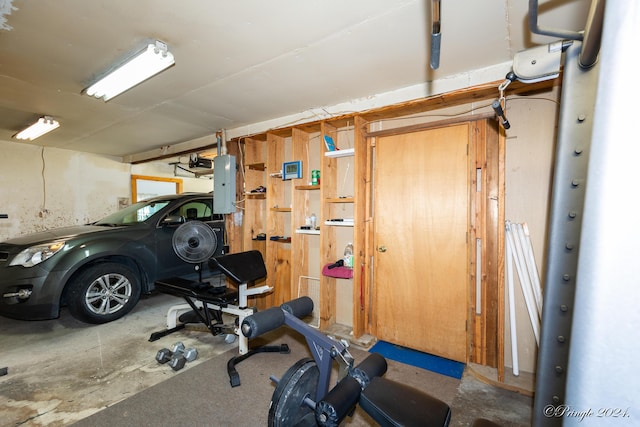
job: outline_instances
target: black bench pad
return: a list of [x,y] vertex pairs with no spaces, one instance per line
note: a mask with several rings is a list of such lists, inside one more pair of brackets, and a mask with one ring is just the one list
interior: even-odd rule
[[414,388],[380,377],[374,377],[361,394],[359,402],[361,407],[377,422],[384,427],[416,426],[427,427],[447,427],[450,421],[451,413],[449,406],[444,402]]
[[237,284],[244,284],[266,277],[267,273],[264,261],[261,253],[256,250],[224,255],[212,258],[209,262],[212,267],[220,269],[223,273]]

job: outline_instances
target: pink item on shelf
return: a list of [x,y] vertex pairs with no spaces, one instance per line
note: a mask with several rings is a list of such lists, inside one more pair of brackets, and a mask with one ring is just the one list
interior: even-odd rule
[[328,264],[323,267],[322,274],[325,276],[329,277],[349,279],[353,277],[353,269],[340,266],[329,269],[328,266],[333,264]]

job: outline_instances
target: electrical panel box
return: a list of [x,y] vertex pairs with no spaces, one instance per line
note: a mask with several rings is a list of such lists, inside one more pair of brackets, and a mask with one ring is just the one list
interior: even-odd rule
[[214,200],[213,207],[214,213],[221,214],[233,213],[236,209],[235,205],[236,189],[236,163],[235,156],[229,155],[221,155],[213,158],[214,188]]

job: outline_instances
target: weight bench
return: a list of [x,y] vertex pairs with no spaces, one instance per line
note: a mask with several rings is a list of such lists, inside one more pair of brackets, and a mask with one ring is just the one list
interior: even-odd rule
[[[380,354],[372,353],[355,368],[353,358],[347,349],[346,343],[331,338],[312,328],[301,319],[313,312],[313,301],[308,297],[301,297],[281,305],[254,314],[246,318],[241,325],[241,332],[252,339],[285,324],[305,337],[313,358],[304,358],[289,368],[280,379],[270,377],[277,385],[269,405],[268,424],[273,427],[304,426],[337,427],[347,416],[352,414],[357,404],[381,426],[398,427],[402,426],[447,427],[451,418],[451,411],[446,403],[419,390],[383,377],[387,370],[386,360]],[[330,382],[333,361],[338,363],[339,383],[330,390]]]
[[[193,281],[178,277],[155,281],[155,286],[158,291],[183,298],[187,303],[170,307],[167,314],[167,330],[152,333],[148,341],[153,341],[185,327],[187,323],[202,322],[213,335],[225,334],[239,337],[239,355],[229,360],[227,368],[232,388],[241,384],[235,365],[256,353],[269,352],[289,353],[289,348],[286,344],[256,347],[250,350],[247,337],[240,333],[238,325],[242,324],[245,318],[257,312],[248,306],[248,297],[271,292],[273,288],[265,285],[251,288],[257,280],[264,278],[267,274],[261,252],[254,250],[211,258],[210,264],[221,271],[238,286],[238,292],[226,291],[222,292],[206,283]],[[225,325],[222,320],[222,312],[238,316],[234,325]]]

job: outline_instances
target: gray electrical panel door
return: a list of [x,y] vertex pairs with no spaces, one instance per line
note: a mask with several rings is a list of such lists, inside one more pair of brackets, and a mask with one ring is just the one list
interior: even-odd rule
[[236,163],[235,156],[229,155],[221,155],[213,158],[214,168],[213,166],[214,178],[214,213],[221,214],[233,213],[236,209],[235,208],[236,179],[235,173],[236,171]]

